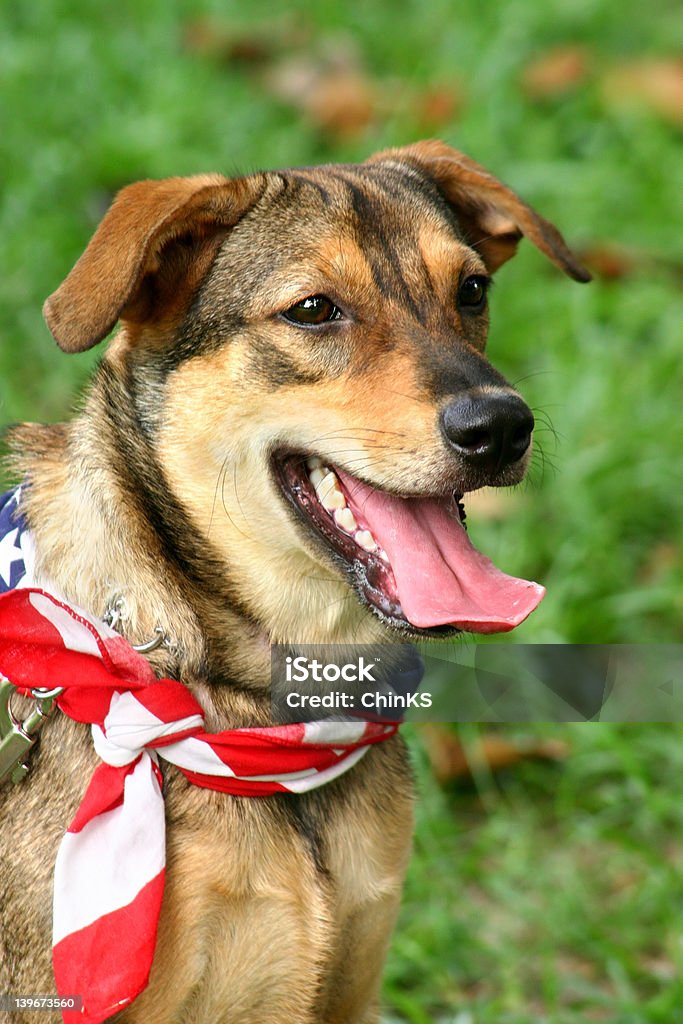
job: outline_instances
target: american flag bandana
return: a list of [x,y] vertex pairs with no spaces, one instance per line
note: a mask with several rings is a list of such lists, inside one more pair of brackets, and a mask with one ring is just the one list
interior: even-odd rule
[[68,717],[91,725],[94,747],[102,762],[95,770],[77,812],[60,845],[55,868],[53,916],[53,962],[58,995],[82,994],[82,1010],[62,1012],[64,1023],[99,1024],[134,1000],[147,985],[153,957],[165,875],[165,824],[160,759],[172,763],[195,785],[238,796],[263,796],[310,791],[338,777],[360,760],[371,744],[385,740],[397,732],[398,723],[327,721],[206,733],[202,708],[181,682],[156,678],[149,663],[107,625],[50,593],[33,578],[33,543],[19,512],[20,491],[0,499],[0,674],[23,693],[33,688],[65,688],[56,703]]

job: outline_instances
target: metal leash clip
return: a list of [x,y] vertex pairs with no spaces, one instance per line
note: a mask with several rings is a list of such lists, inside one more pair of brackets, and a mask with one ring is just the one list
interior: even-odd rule
[[22,721],[14,713],[11,706],[12,697],[16,695],[15,687],[7,680],[0,676],[0,784],[8,777],[15,783],[21,782],[26,776],[30,767],[28,756],[36,742],[41,728],[54,709],[54,701],[64,690],[60,687],[49,689],[33,688],[30,693],[35,702],[33,707]]

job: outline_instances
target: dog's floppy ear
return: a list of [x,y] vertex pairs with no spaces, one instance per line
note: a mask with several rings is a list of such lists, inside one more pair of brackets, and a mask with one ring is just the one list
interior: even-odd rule
[[583,283],[591,280],[591,275],[575,258],[557,229],[528,206],[512,191],[467,156],[438,140],[428,140],[401,148],[382,151],[367,162],[394,160],[415,164],[432,179],[441,193],[454,208],[467,242],[480,253],[489,271],[493,272],[515,253],[518,242],[523,235],[529,238],[548,258],[573,279]]
[[[168,277],[180,275],[179,262],[191,266],[193,250],[208,252],[210,241],[235,224],[263,193],[264,179],[261,175],[233,180],[214,174],[143,181],[130,185],[119,192],[84,252],[64,282],[45,302],[43,311],[47,324],[60,347],[67,352],[81,352],[95,345],[105,337],[123,314],[140,321],[150,307],[164,270]],[[208,258],[200,262],[207,271]]]

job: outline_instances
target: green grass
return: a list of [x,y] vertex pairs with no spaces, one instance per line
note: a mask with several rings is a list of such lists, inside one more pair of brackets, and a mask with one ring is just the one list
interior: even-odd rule
[[[492,519],[471,519],[473,537],[500,565],[546,583],[549,596],[517,637],[524,642],[680,642],[683,638],[683,501],[681,445],[681,247],[677,128],[647,106],[607,99],[601,82],[611,67],[643,57],[666,58],[681,48],[683,24],[675,3],[598,0],[512,0],[505,4],[376,0],[366,5],[290,2],[273,24],[273,3],[195,0],[97,5],[84,0],[39,0],[7,6],[0,16],[0,92],[3,100],[0,308],[0,426],[22,418],[54,420],[67,416],[99,355],[67,357],[58,352],[40,316],[41,304],[77,258],[115,189],[136,178],[361,158],[384,145],[404,144],[425,134],[414,101],[424,89],[454,87],[462,97],[458,113],[432,130],[491,168],[552,219],[577,246],[610,242],[635,252],[634,270],[620,279],[579,287],[555,272],[528,244],[500,274],[493,298],[491,358],[521,389],[539,415],[538,449],[528,484]],[[474,795],[441,791],[427,772],[419,736],[414,741],[421,793],[416,851],[385,987],[389,1011],[403,1021],[473,1024],[554,1024],[595,1020],[634,1024],[683,1020],[681,981],[683,826],[679,795],[683,732],[680,727],[602,725],[544,727],[543,734],[568,737],[573,753],[560,768],[525,764],[499,786],[483,779]],[[286,54],[305,56],[349,36],[384,99],[375,124],[349,139],[331,137],[270,92],[257,71],[189,50],[183,43],[187,24],[207,14],[245,33],[287,34]],[[590,52],[590,70],[576,90],[532,101],[519,85],[528,62],[556,45],[583,45]]]
[[[481,780],[477,791],[443,791],[434,783],[418,743],[415,748],[420,793],[416,852],[387,976],[387,994],[410,1022],[446,1021],[459,1024],[570,1024],[581,1021],[608,1021],[617,1024],[672,1023],[683,1019],[683,950],[681,922],[683,899],[683,815],[674,784],[683,767],[682,729],[585,724],[541,727],[525,731],[565,740],[572,752],[561,767],[529,762],[496,782]],[[462,727],[461,738],[471,744],[479,729]]]

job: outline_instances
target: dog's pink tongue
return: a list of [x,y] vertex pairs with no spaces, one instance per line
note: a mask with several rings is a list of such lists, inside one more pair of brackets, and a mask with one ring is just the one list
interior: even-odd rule
[[405,616],[412,625],[423,628],[447,624],[475,633],[492,633],[509,631],[521,623],[539,604],[546,591],[541,585],[506,575],[472,545],[461,523],[450,514],[445,504],[433,499],[401,499],[376,490],[337,469],[352,509],[361,521],[365,521],[378,543],[385,549],[392,567],[399,599]]

